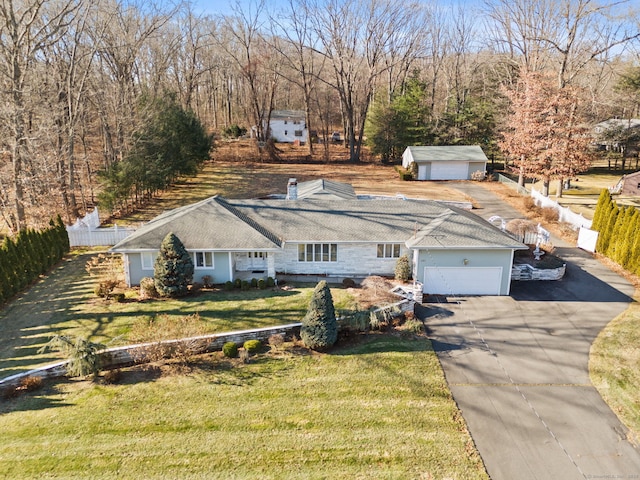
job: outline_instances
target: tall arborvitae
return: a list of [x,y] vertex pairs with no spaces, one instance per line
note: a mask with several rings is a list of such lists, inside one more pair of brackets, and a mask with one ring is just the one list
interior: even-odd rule
[[608,212],[603,212],[604,216],[601,221],[598,238],[596,246],[596,250],[604,254],[607,251],[611,237],[611,234],[615,225],[616,220],[619,213],[619,208],[613,201]]
[[600,231],[602,220],[605,216],[605,212],[609,212],[611,208],[612,200],[611,195],[608,189],[602,189],[594,212],[594,216],[592,221],[592,225],[591,229],[598,231]]
[[623,206],[619,208],[618,213],[612,225],[607,227],[610,229],[608,242],[606,250],[602,251],[606,256],[617,262],[617,258],[622,247],[622,234],[629,210]]
[[58,215],[56,221],[56,227],[57,235],[60,247],[60,253],[58,259],[59,261],[70,249],[70,244],[69,237],[67,232],[66,227],[60,215]]
[[30,229],[23,230],[13,238],[6,237],[0,246],[0,303],[11,297],[36,280],[38,276],[45,273],[69,251],[69,241],[67,231],[59,215],[57,222],[51,221],[48,229],[37,231]]
[[630,263],[633,251],[632,250],[636,235],[640,235],[640,214],[635,207],[630,206],[626,219],[625,225],[620,238],[621,247],[617,253],[616,262],[628,270],[632,270],[630,267]]

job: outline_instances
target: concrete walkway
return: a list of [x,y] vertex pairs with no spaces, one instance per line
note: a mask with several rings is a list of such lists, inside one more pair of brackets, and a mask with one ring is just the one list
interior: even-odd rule
[[[554,238],[558,255],[567,260],[567,274],[563,280],[555,282],[514,282],[511,297],[464,297],[443,299],[442,303],[425,305],[420,312],[426,320],[430,334],[455,400],[460,408],[492,480],[611,478],[640,478],[640,452],[628,438],[628,432],[590,383],[588,372],[588,357],[591,344],[602,328],[612,319],[627,308],[634,290],[625,280],[608,270],[586,253]],[[498,214],[508,221],[522,216],[478,183],[459,184],[460,189],[475,199],[480,208],[474,211],[485,218]]]

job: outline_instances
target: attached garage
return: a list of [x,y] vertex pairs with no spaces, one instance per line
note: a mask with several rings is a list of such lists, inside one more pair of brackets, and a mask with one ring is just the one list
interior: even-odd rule
[[407,148],[403,154],[403,166],[409,170],[414,162],[417,167],[417,174],[418,180],[468,180],[474,178],[475,171],[484,176],[488,160],[480,146],[412,146]]
[[424,274],[423,292],[427,294],[450,295],[462,294],[471,295],[500,295],[501,291],[503,268],[499,267],[425,267]]

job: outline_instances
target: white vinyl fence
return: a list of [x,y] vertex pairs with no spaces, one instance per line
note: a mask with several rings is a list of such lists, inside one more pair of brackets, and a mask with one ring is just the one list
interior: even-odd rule
[[75,224],[67,227],[67,231],[71,247],[82,246],[112,246],[132,234],[136,228],[122,227],[114,226],[110,228],[100,228],[99,213],[97,207],[93,211],[82,218],[77,220]]
[[533,189],[531,189],[531,195],[537,205],[543,208],[553,208],[559,213],[559,221],[571,224],[575,230],[582,228],[591,228],[592,222],[591,220],[585,218],[580,214],[575,213],[567,207],[563,207],[553,200],[544,196],[539,192]]

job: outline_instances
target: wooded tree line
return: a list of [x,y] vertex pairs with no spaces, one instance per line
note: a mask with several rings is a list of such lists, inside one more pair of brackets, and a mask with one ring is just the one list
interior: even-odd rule
[[[189,2],[92,0],[0,0],[0,64],[1,92],[0,210],[3,227],[13,232],[29,226],[38,227],[53,212],[60,212],[67,221],[94,205],[99,191],[113,209],[166,186],[176,175],[193,171],[193,161],[183,162],[181,148],[166,154],[161,164],[177,168],[157,175],[157,148],[173,150],[160,140],[169,134],[162,127],[164,108],[188,124],[196,119],[209,134],[236,125],[255,130],[257,155],[268,155],[268,121],[273,109],[300,109],[306,111],[308,128],[326,136],[335,128],[344,131],[350,159],[355,163],[361,159],[364,138],[393,132],[399,123],[407,127],[386,138],[426,144],[478,143],[497,153],[498,132],[514,128],[508,123],[515,92],[523,90],[523,72],[554,78],[557,112],[568,107],[574,128],[536,140],[535,144],[582,136],[579,127],[614,116],[628,117],[637,113],[640,104],[638,18],[633,0],[597,3],[591,0],[488,0],[474,8],[439,6],[437,2],[403,3],[385,0],[292,0],[284,7],[261,0],[232,5],[218,15],[198,14]],[[523,165],[522,174],[554,178],[579,172],[580,158],[568,167],[556,159],[570,150],[560,147],[551,155],[533,154],[536,163],[545,166],[535,172]],[[401,146],[397,143],[378,152],[384,159],[395,159]],[[201,155],[206,143],[199,134],[194,154]],[[309,154],[321,157],[325,151],[310,143]],[[548,125],[566,121],[547,112]],[[524,154],[510,159],[519,170]],[[156,117],[150,114],[149,105],[157,106]],[[568,95],[572,100],[565,105],[559,102]],[[150,129],[151,118],[162,118]]]

